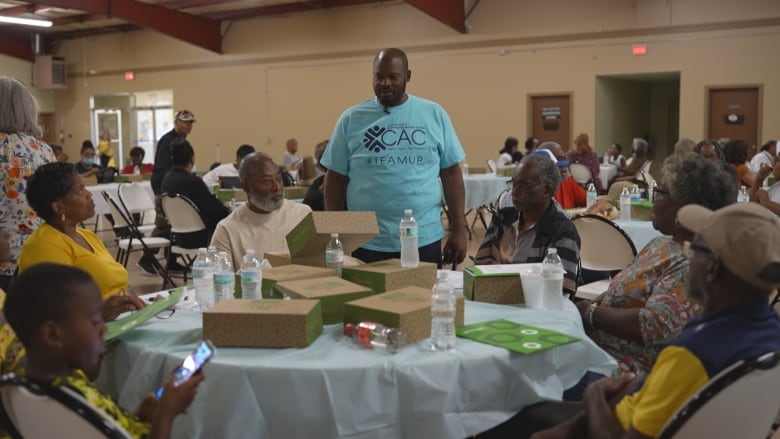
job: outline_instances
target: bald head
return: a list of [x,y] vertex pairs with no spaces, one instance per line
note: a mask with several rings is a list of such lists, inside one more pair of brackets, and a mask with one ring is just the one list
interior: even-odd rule
[[537,149],[542,150],[547,150],[551,151],[558,161],[567,159],[564,151],[562,147],[556,142],[552,141],[548,141],[541,144]]
[[374,91],[379,103],[386,108],[396,106],[405,102],[408,97],[405,91],[406,83],[411,79],[411,72],[408,67],[408,60],[406,55],[402,50],[395,48],[381,49],[375,57],[373,67],[373,85]]

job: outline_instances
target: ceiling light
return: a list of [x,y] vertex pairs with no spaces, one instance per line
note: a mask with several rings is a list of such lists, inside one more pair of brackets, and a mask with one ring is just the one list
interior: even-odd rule
[[31,19],[15,17],[4,16],[0,16],[0,23],[6,23],[24,25],[31,26],[46,27],[50,27],[53,25],[52,21],[48,20]]

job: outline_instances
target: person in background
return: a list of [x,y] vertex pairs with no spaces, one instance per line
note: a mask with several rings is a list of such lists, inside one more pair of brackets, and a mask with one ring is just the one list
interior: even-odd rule
[[101,167],[97,162],[95,148],[91,141],[85,140],[82,144],[80,152],[81,160],[76,165],[77,172],[83,177],[97,176],[100,172]]
[[380,233],[354,252],[352,256],[365,262],[396,258],[400,256],[399,223],[406,209],[412,209],[419,228],[418,236],[420,261],[436,263],[460,263],[466,256],[466,225],[464,215],[452,215],[451,233],[442,253],[441,239],[446,235],[441,220],[442,187],[446,204],[451,212],[465,212],[465,190],[459,162],[466,158],[448,114],[439,104],[406,93],[406,87],[411,78],[406,53],[396,47],[378,51],[373,64],[373,84],[375,97],[348,109],[339,118],[321,162],[328,169],[325,179],[325,205],[327,210],[342,210],[346,200],[349,210],[376,211]]
[[755,173],[751,172],[747,164],[746,164],[748,156],[748,146],[746,142],[742,140],[730,140],[723,149],[725,161],[737,171],[739,179],[738,180],[738,187],[743,185],[749,187],[750,187],[755,183],[756,175]]
[[578,272],[580,244],[579,236],[569,217],[556,206],[553,197],[559,186],[561,175],[553,159],[542,151],[537,154],[527,155],[514,170],[512,178],[512,190],[502,193],[498,200],[499,210],[492,218],[484,239],[480,246],[475,259],[478,264],[538,263],[543,261],[549,247],[555,247],[562,261],[565,272],[563,286],[563,292],[575,295]]
[[555,193],[554,198],[561,208],[566,209],[573,209],[577,207],[584,207],[587,203],[587,191],[574,180],[569,171],[569,164],[561,146],[555,142],[548,141],[541,144],[532,155],[541,155],[550,159],[555,163],[559,170],[561,175],[561,180],[558,189]]
[[712,209],[718,209],[736,201],[736,190],[728,173],[720,166],[695,154],[673,154],[664,161],[663,176],[653,194],[652,217],[653,227],[664,235],[651,240],[637,255],[631,264],[613,277],[606,292],[595,301],[583,300],[577,303],[586,331],[594,342],[617,359],[620,374],[648,371],[661,349],[678,335],[690,318],[700,313],[700,308],[688,300],[684,294],[686,278],[688,273],[688,260],[683,253],[684,243],[693,239],[693,233],[676,222],[677,214],[681,207],[691,204],[699,204]]
[[[161,186],[163,179],[171,167],[171,158],[170,145],[172,141],[178,138],[186,138],[191,132],[196,119],[193,113],[186,109],[176,112],[174,119],[174,128],[159,139],[156,152],[154,164],[154,169],[151,180],[151,185],[154,193],[157,195],[161,194]],[[158,208],[158,215],[162,212]],[[157,237],[162,235],[153,235]]]
[[38,122],[38,106],[36,100],[24,85],[16,79],[0,76],[0,213],[0,232],[7,237],[10,248],[9,259],[0,261],[0,288],[7,288],[17,268],[17,262],[22,245],[28,236],[35,231],[42,222],[30,206],[26,195],[28,184],[27,179],[38,167],[56,160],[54,152],[47,144],[38,138],[43,134]]
[[527,138],[524,144],[524,145],[526,151],[526,155],[527,155],[535,151],[538,146],[542,143],[540,138],[532,136]]
[[517,138],[513,137],[507,137],[504,143],[504,147],[499,151],[499,157],[496,162],[498,166],[502,166],[503,167],[511,165],[514,161],[514,156],[518,149],[519,142]]
[[[504,437],[544,439],[611,438],[647,438],[658,437],[665,425],[680,408],[713,377],[733,364],[780,350],[780,318],[768,304],[769,297],[780,284],[780,220],[765,209],[753,203],[737,203],[714,211],[695,205],[684,206],[676,215],[680,225],[696,234],[685,246],[685,256],[690,266],[690,272],[685,289],[685,297],[703,307],[702,316],[692,319],[676,337],[655,358],[648,374],[642,378],[632,374],[596,381],[587,388],[582,403],[541,402],[527,407],[505,424],[478,437]],[[733,246],[734,242],[764,243],[759,246]]]
[[26,350],[25,377],[29,380],[68,389],[79,394],[93,407],[114,420],[133,437],[155,439],[170,437],[174,418],[185,411],[194,399],[198,386],[204,379],[201,371],[177,386],[173,374],[164,383],[164,393],[159,400],[152,394],[147,395],[135,415],[124,410],[109,396],[98,390],[90,380],[96,375],[107,349],[104,340],[106,326],[103,322],[104,302],[99,289],[87,273],[76,268],[53,264],[39,264],[20,275],[10,288],[3,310],[11,326]]
[[695,146],[695,142],[689,138],[683,137],[678,140],[675,144],[674,149],[674,153],[693,153]]
[[50,145],[49,145],[54,153],[56,160],[60,162],[65,162],[66,164],[69,160],[69,156],[65,153],[64,152],[62,146],[57,144],[52,144]]
[[750,160],[750,169],[754,172],[759,172],[763,166],[772,167],[774,163],[774,160],[777,154],[777,141],[771,140],[762,145],[761,150]]
[[[754,183],[750,189],[750,200],[760,204],[776,214],[780,216],[780,156],[776,156],[772,167],[764,166],[758,172]],[[762,189],[764,182],[769,176],[771,173],[775,181],[767,190]]]
[[298,142],[295,138],[291,138],[286,141],[286,151],[283,157],[282,161],[282,165],[287,168],[293,170],[297,169],[300,165],[302,158],[297,155],[298,149]]
[[585,133],[581,133],[574,139],[574,149],[569,151],[568,156],[568,162],[581,164],[587,167],[591,172],[591,179],[595,186],[597,191],[601,191],[601,180],[598,178],[600,170],[599,158],[598,157],[589,144],[589,136]]
[[130,164],[127,165],[121,170],[121,174],[152,174],[155,165],[148,163],[143,163],[145,156],[145,150],[138,146],[137,146],[130,149]]
[[619,169],[624,168],[626,164],[626,160],[622,154],[622,146],[618,143],[612,143],[609,147],[606,153],[607,159],[607,163],[615,166]]
[[99,163],[102,168],[112,168],[116,169],[117,165],[114,158],[114,154],[113,150],[111,146],[111,134],[109,130],[104,130],[103,134],[100,137],[98,144]]
[[325,211],[323,191],[324,191],[322,187],[327,169],[320,162],[328,143],[328,139],[316,145],[315,150],[315,156],[317,171],[319,175],[315,178],[307,190],[302,203],[307,205],[314,211]]
[[639,173],[643,168],[648,160],[648,145],[647,141],[641,138],[634,138],[632,142],[632,156],[626,161],[626,165],[622,168],[618,168],[618,177],[613,181],[628,181],[637,182],[641,180]]
[[735,168],[726,163],[722,148],[718,142],[706,139],[704,139],[697,143],[694,149],[694,153],[698,154],[707,159],[712,161],[725,168],[734,181],[735,186],[739,187],[739,176]]
[[269,155],[257,151],[245,157],[240,166],[239,173],[242,189],[247,193],[247,203],[240,206],[217,225],[211,243],[219,251],[226,251],[232,259],[234,267],[238,267],[247,249],[254,249],[258,255],[270,253],[289,253],[286,236],[311,210],[307,205],[293,202],[283,198],[283,185],[280,170]]
[[219,177],[227,176],[230,177],[238,177],[238,171],[241,160],[246,156],[256,151],[252,145],[242,144],[237,149],[235,162],[217,166],[217,167],[211,170],[203,176],[203,180],[207,187],[211,188],[212,187],[219,184]]

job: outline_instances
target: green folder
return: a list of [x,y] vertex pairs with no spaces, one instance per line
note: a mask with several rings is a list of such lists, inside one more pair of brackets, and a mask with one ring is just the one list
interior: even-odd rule
[[154,301],[142,309],[134,312],[120,319],[106,323],[107,331],[104,337],[104,341],[110,341],[141,324],[147,321],[159,313],[170,307],[174,306],[180,299],[184,290],[183,286],[169,291],[168,297]]
[[531,354],[569,343],[580,341],[582,339],[543,328],[530,326],[502,319],[489,321],[471,324],[456,329],[456,334],[461,337],[496,346],[524,354]]

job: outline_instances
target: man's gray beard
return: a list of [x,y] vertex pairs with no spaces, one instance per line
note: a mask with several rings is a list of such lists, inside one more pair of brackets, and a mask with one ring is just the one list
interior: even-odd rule
[[273,201],[271,197],[265,197],[254,194],[249,196],[249,202],[256,208],[262,211],[269,212],[279,209],[282,205],[284,200],[282,198],[278,201]]

